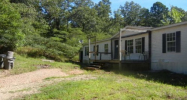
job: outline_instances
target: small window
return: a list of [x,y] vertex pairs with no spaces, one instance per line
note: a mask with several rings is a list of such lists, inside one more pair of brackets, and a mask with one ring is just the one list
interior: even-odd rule
[[105,44],[104,47],[105,53],[108,53],[108,44]]
[[89,54],[89,47],[85,47],[85,56],[88,56]]
[[135,43],[136,47],[135,46],[136,50],[136,53],[142,53],[142,38],[138,38],[140,39],[135,39]]
[[166,35],[166,42],[167,48],[167,52],[175,52],[176,50],[176,34],[174,33],[169,33],[167,34]]
[[129,53],[133,53],[133,40],[127,40],[127,52]]

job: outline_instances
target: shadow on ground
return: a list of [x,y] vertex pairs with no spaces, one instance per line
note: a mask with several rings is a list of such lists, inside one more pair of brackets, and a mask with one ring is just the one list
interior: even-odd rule
[[136,78],[143,79],[150,81],[154,81],[155,82],[167,84],[175,86],[187,87],[187,75],[175,73],[165,70],[157,71],[150,71],[152,70],[144,71],[135,71],[128,69],[120,69],[122,70],[110,68],[106,68],[102,70],[113,72],[117,74],[120,74],[125,76],[129,76],[133,77],[132,76]]
[[[123,68],[119,70],[118,68],[110,67],[106,67],[102,69],[100,69],[105,71],[108,72],[113,72],[117,74],[121,74],[121,75],[134,77],[140,79],[144,79],[150,81],[152,81],[165,84],[176,86],[187,87],[187,75],[175,73],[165,70],[157,71],[153,71],[149,70],[145,71],[139,71],[131,69]],[[83,70],[86,66],[89,66],[87,65],[81,64],[79,63],[75,63],[79,65],[80,65]]]

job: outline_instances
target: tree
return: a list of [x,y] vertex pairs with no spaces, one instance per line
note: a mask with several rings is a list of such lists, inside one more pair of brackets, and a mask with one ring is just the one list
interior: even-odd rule
[[139,16],[140,22],[139,20],[139,25],[144,26],[151,26],[150,23],[151,25],[150,20],[150,15],[149,10],[145,8],[141,8],[140,11]]
[[184,18],[183,16],[182,21],[187,21],[187,10],[184,14]]
[[114,11],[114,16],[115,17],[111,18],[112,23],[111,21],[112,24],[110,28],[109,26],[109,31],[111,35],[116,34],[116,32],[118,32],[120,28],[123,28],[124,26],[124,20],[122,16],[121,15],[121,10],[119,9],[116,11]]
[[21,20],[21,16],[18,11],[14,8],[8,0],[2,0],[4,1],[0,1],[0,12],[1,10],[0,19],[0,34],[1,32],[0,37],[0,41],[1,45],[0,46],[3,47],[8,48],[8,50],[14,50],[16,47],[21,45],[23,41],[22,41],[24,38],[24,34],[22,32],[22,25],[23,25]]
[[104,0],[100,1],[97,5],[96,3],[95,8],[96,9],[99,17],[103,19],[104,18],[109,18],[111,11],[110,7],[111,3],[109,0]]
[[139,24],[139,15],[141,7],[139,4],[135,3],[132,1],[131,2],[127,2],[123,5],[125,6],[120,6],[122,16],[124,17],[125,26],[128,25],[138,26]]
[[163,26],[162,21],[164,21],[164,17],[166,17],[167,19],[168,15],[168,8],[160,2],[156,2],[156,4],[155,2],[151,8],[150,13],[151,20],[150,18],[151,24],[151,26],[156,27]]
[[97,21],[97,27],[98,27],[96,31],[97,32],[107,32],[108,33],[111,26],[111,22],[110,18],[111,12],[111,7],[110,9],[111,2],[108,0],[102,0],[97,4],[96,3],[95,8],[97,12],[97,18],[98,16]]
[[167,25],[177,23],[182,22],[182,18],[183,19],[185,15],[185,11],[183,9],[176,7],[172,6],[169,12],[168,11],[168,16],[164,15],[163,16],[163,20],[161,21],[163,25]]
[[172,6],[170,12],[169,11],[169,15],[171,18],[171,23],[178,23],[182,21],[182,19],[185,15],[184,9],[183,11],[182,9]]
[[72,26],[75,28],[82,28],[82,31],[87,33],[95,31],[97,21],[96,21],[97,19],[96,10],[88,7],[80,7],[78,8],[73,10],[72,15],[72,20],[71,18]]

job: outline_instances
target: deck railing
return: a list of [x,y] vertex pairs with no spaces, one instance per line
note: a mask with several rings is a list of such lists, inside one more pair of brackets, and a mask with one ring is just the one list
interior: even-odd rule
[[100,60],[102,60],[102,55],[105,54],[105,55],[112,54],[108,52],[98,52],[100,55]]
[[[137,54],[139,53],[133,54],[135,53],[129,53],[125,51],[122,51],[122,57],[123,57],[122,61],[132,62],[130,61],[139,62],[144,62],[149,61],[149,57],[148,52],[141,53]],[[95,58],[94,60],[113,60],[115,59],[112,59],[112,56],[111,59],[104,59],[102,58],[104,54],[105,55],[110,55],[113,53],[109,52],[89,52],[95,54],[96,54],[96,56],[97,56],[98,53],[99,58],[97,57],[97,59],[96,58],[94,54],[93,58],[94,56]]]
[[148,61],[149,59],[148,51],[146,51],[142,53],[130,53],[124,50],[120,52],[122,52],[122,57],[124,57],[124,59],[122,60],[127,61]]

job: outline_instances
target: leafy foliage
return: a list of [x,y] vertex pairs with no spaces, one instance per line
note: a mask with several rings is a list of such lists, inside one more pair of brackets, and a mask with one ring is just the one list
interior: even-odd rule
[[21,17],[17,10],[16,11],[12,5],[11,7],[11,4],[6,0],[2,0],[4,1],[0,1],[0,24],[1,22],[0,27],[0,41],[1,47],[5,47],[9,49],[7,50],[12,50],[16,48],[16,47],[21,45],[23,41],[21,40],[23,40],[25,35],[22,32],[22,24]]
[[140,12],[141,6],[139,4],[135,3],[132,1],[130,2],[126,2],[124,6],[121,6],[121,12],[124,18],[124,20],[126,23],[126,25],[138,25],[138,23],[137,23],[139,19],[138,17]]
[[171,7],[171,12],[170,10],[169,15],[172,19],[171,18],[172,22],[172,23],[176,23],[181,22],[183,17],[184,17],[185,13],[184,15],[184,11],[182,11],[179,9],[176,8],[178,7]]
[[165,16],[166,17],[168,18],[168,8],[160,2],[157,2],[152,5],[154,6],[152,6],[150,11],[151,19],[152,24],[150,24],[154,27],[163,26],[161,21],[163,21]]

